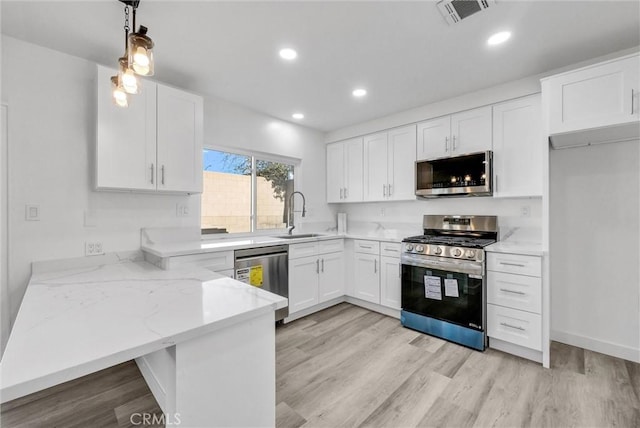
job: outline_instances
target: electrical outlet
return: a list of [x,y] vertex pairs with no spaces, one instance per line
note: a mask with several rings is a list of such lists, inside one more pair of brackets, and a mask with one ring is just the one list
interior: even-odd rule
[[383,217],[387,214],[386,213],[385,208],[381,208],[380,211],[380,216]]
[[178,203],[177,205],[176,203],[176,216],[179,217],[188,217],[189,215],[189,206],[185,204]]
[[530,206],[526,205],[525,205],[521,207],[521,217],[530,217],[531,212],[530,211]]
[[104,254],[103,246],[102,242],[98,241],[88,241],[86,242],[85,243],[85,256],[89,256],[102,255]]

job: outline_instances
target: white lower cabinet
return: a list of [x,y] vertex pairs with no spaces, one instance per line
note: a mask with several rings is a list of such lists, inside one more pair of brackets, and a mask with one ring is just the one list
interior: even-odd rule
[[380,290],[380,304],[395,309],[401,309],[401,266],[400,259],[395,257],[381,256],[380,271],[381,275]]
[[354,278],[353,297],[390,308],[399,310],[401,304],[400,299],[401,289],[400,260],[401,244],[397,243],[371,241],[365,240],[356,240],[354,244],[355,251],[354,256]]
[[343,239],[289,245],[289,311],[290,315],[345,294],[345,278]]
[[319,260],[317,256],[311,256],[298,259],[289,260],[289,312],[292,313],[311,307],[319,303],[319,289],[318,285],[319,267]]
[[359,253],[355,253],[355,260],[354,267],[355,271],[354,292],[354,297],[373,303],[380,304],[380,284],[379,255],[375,254]]
[[487,311],[487,325],[489,336],[498,339],[531,349],[539,351],[542,349],[541,328],[541,316],[537,314],[495,305],[489,304]]
[[[488,253],[487,258],[487,333],[492,347],[491,338],[510,345],[509,351],[528,358],[530,351],[543,351],[542,326],[542,277],[541,258],[537,256],[514,254]],[[526,352],[521,353],[518,349],[522,349]]]

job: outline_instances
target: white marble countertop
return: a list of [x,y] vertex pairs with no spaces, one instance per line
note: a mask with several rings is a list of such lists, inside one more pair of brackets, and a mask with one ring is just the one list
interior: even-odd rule
[[119,263],[34,274],[28,286],[0,364],[1,384],[0,395],[3,402],[85,375],[265,313],[286,306],[287,299],[200,268],[191,267],[166,271],[145,262],[124,261]]
[[507,231],[500,241],[486,247],[485,250],[489,252],[493,252],[515,254],[540,256],[544,256],[544,250],[542,244],[540,243],[541,231],[535,228],[515,228]]
[[405,236],[400,236],[396,233],[385,233],[385,230],[380,232],[356,233],[351,234],[321,233],[320,236],[302,238],[286,239],[275,237],[263,236],[259,236],[239,238],[229,238],[206,240],[191,240],[180,242],[157,243],[153,244],[149,243],[143,243],[141,247],[142,251],[162,258],[187,255],[209,253],[249,248],[262,247],[286,244],[293,244],[341,238],[354,239],[376,240],[387,242],[400,242]]

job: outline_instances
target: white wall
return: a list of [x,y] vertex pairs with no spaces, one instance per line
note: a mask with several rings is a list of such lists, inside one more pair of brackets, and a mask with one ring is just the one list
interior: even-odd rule
[[551,150],[550,155],[550,234],[552,315],[551,319],[552,339],[640,362],[640,202],[640,142],[635,141],[561,150]]
[[314,130],[279,120],[253,111],[241,106],[216,98],[206,98],[205,103],[205,118],[204,141],[205,146],[231,149],[237,148],[247,151],[272,154],[301,160],[300,167],[296,170],[295,188],[305,194],[307,214],[304,220],[296,214],[295,224],[334,221],[332,211],[326,202],[325,157],[324,134]]
[[[83,256],[85,240],[102,240],[106,252],[134,250],[140,246],[140,227],[199,227],[199,196],[187,196],[93,192],[93,162],[95,138],[95,63],[3,36],[2,41],[2,101],[9,105],[9,116],[9,301],[12,321],[22,300],[29,276],[31,261]],[[322,134],[282,122],[278,131],[270,127],[271,119],[224,101],[205,98],[205,142],[210,145],[233,146],[313,160],[303,163],[303,172],[297,187],[306,193],[314,218],[332,217],[325,203],[324,179],[315,178],[324,168],[324,148]],[[41,221],[25,221],[25,204],[39,204],[41,213]],[[190,215],[181,219],[176,216],[176,203],[189,203]],[[85,215],[89,217],[94,226],[85,227]]]

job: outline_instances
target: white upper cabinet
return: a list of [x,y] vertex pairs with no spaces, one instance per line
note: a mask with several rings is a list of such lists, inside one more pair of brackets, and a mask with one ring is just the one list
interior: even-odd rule
[[589,129],[637,122],[639,118],[638,93],[640,89],[640,56],[636,54],[619,59],[591,66],[543,79],[543,93],[548,97],[549,119],[549,131],[551,135]]
[[451,140],[451,116],[447,116],[434,119],[417,124],[417,159],[420,160],[444,157],[450,155]]
[[494,181],[493,197],[500,197],[542,196],[543,169],[542,162],[545,141],[541,134],[542,125],[542,117],[540,101],[540,94],[530,96],[501,103],[493,106],[493,151]]
[[488,150],[492,150],[492,112],[491,107],[487,106],[419,123],[417,127],[417,159],[421,160],[460,155]]
[[492,110],[490,106],[480,108],[466,111],[455,114],[451,116],[451,151],[453,155],[458,155],[483,151],[492,150]]
[[112,103],[109,79],[116,71],[98,65],[97,81],[96,186],[98,190],[154,191],[176,193],[202,193],[202,171],[203,105],[201,97],[149,81],[143,80],[141,94],[131,96],[128,108],[117,107]]
[[159,172],[158,189],[170,191],[197,193],[202,193],[202,152],[203,130],[203,100],[199,96],[162,85],[157,86],[157,157]]
[[388,132],[388,168],[387,172],[388,180],[387,200],[415,200],[415,178],[416,144],[416,125],[409,126],[393,129]]
[[363,138],[352,139],[327,145],[327,199],[328,203],[353,202],[363,201]]
[[98,66],[97,79],[97,108],[96,185],[97,189],[156,190],[156,83],[145,81],[141,94],[135,96],[127,108],[116,106],[112,101],[110,78],[117,71]]
[[393,129],[389,131],[374,134],[364,137],[364,201],[403,200],[415,199],[414,170],[416,146],[416,125],[411,125],[405,127]]

